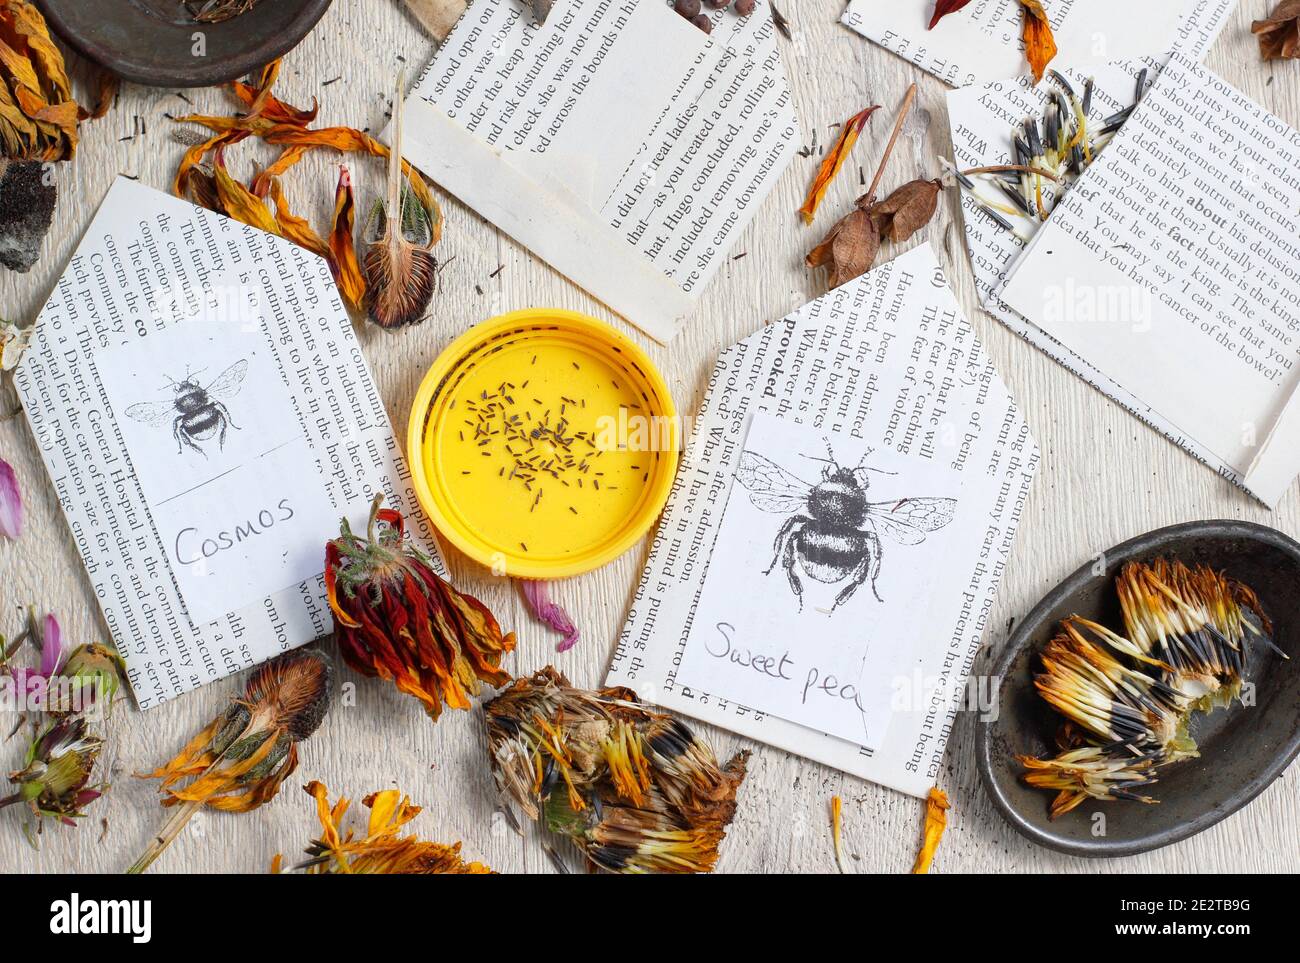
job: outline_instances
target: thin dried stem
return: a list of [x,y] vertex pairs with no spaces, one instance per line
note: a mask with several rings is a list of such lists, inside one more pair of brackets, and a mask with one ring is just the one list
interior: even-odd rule
[[148,847],[132,866],[126,870],[126,874],[142,874],[179,834],[191,818],[205,804],[199,801],[181,803],[159,832],[151,841]]
[[875,202],[877,189],[883,177],[884,172],[900,134],[904,123],[909,113],[917,92],[917,86],[914,82],[908,89],[899,112],[890,138],[867,193],[868,205]]
[[994,165],[968,169],[960,172],[965,176],[994,173],[1007,173],[1016,172],[1033,174],[1047,178],[1055,182],[1061,183],[1060,177],[1044,169],[1023,165]]

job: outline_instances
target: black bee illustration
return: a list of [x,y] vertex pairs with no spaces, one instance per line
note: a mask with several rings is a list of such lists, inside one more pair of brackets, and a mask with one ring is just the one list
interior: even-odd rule
[[882,560],[881,533],[899,544],[916,545],[952,521],[957,503],[953,498],[903,498],[885,502],[868,502],[869,472],[879,471],[859,464],[854,470],[839,466],[827,438],[828,458],[819,483],[809,484],[763,456],[750,451],[742,452],[736,479],[749,491],[752,503],[763,511],[789,515],[775,538],[775,556],[764,574],[768,575],[780,561],[802,610],[803,589],[798,570],[815,580],[829,585],[849,580],[834,602],[832,611],[848,600],[868,580],[877,601],[882,601],[876,587]]
[[238,394],[249,367],[248,359],[242,359],[231,366],[205,388],[195,378],[202,372],[188,373],[181,382],[167,379],[175,397],[170,401],[136,403],[124,411],[128,417],[149,425],[160,427],[171,421],[173,437],[177,440],[179,454],[186,446],[206,456],[206,452],[197,444],[217,436],[219,445],[223,449],[228,427],[237,429],[224,402]]

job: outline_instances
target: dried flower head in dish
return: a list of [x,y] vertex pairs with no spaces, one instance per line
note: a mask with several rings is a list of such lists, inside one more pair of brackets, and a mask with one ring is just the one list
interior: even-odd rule
[[1252,642],[1284,655],[1269,639],[1273,627],[1254,592],[1241,582],[1205,566],[1189,567],[1177,560],[1158,559],[1151,563],[1127,563],[1116,580],[1125,626],[1125,636],[1078,616],[1067,619],[1042,653],[1043,672],[1034,679],[1039,694],[1067,721],[1057,739],[1058,756],[1048,759],[1021,756],[1027,784],[1058,792],[1050,810],[1053,819],[1070,811],[1087,798],[1156,801],[1147,788],[1157,781],[1159,768],[1200,754],[1189,730],[1193,713],[1228,707],[1241,693]]
[[298,766],[298,743],[315,733],[327,712],[333,668],[329,659],[315,649],[299,649],[255,668],[242,694],[196,736],[168,763],[146,777],[162,779],[163,806],[177,808],[175,813],[128,872],[141,873],[162,853],[196,811],[204,807],[229,812],[250,812],[275,796],[284,781]]
[[570,838],[595,868],[622,873],[695,873],[711,871],[736,808],[736,794],[745,775],[748,753],[743,751],[721,767],[712,750],[677,719],[642,705],[630,690],[620,688],[591,691],[574,689],[562,675],[549,667],[515,684],[485,705],[490,760],[499,791],[507,808],[514,804],[548,831]]
[[501,659],[515,647],[515,634],[503,634],[493,614],[479,600],[457,591],[433,570],[430,559],[405,538],[404,518],[398,511],[381,508],[381,495],[373,502],[367,537],[355,535],[346,519],[341,520],[341,536],[327,543],[325,581],[340,648],[347,664],[362,674],[392,681],[399,690],[419,699],[430,716],[437,720],[444,705],[454,709],[469,709],[471,696],[480,694],[482,682],[497,688],[510,680],[510,674],[501,668]]
[[[387,790],[371,794],[363,800],[370,811],[365,835],[359,837],[351,830],[343,830],[342,825],[351,802],[341,796],[332,808],[328,800],[328,790],[322,783],[313,781],[303,789],[315,799],[323,834],[305,849],[308,859],[294,868],[313,874],[344,874],[467,875],[487,874],[492,871],[478,862],[467,863],[460,857],[460,843],[450,846],[422,840],[413,835],[399,835],[401,829],[423,811],[398,790]],[[280,859],[277,855],[272,871],[279,872]]]

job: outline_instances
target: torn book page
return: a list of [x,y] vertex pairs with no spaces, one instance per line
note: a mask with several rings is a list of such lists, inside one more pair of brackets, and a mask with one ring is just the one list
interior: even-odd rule
[[475,0],[415,86],[407,103],[404,155],[424,173],[615,311],[658,340],[668,342],[691,313],[695,302],[794,155],[798,127],[769,9],[763,3],[749,18],[716,10],[713,35],[707,35],[663,4],[623,0],[560,0],[544,24],[537,24],[524,0]]
[[[934,0],[850,0],[840,20],[851,29],[955,87],[1000,80],[1026,73],[1029,69],[1021,36],[1023,9],[1020,3],[1009,0],[977,0],[946,16],[929,30],[935,7]],[[1190,11],[1197,0],[1090,0],[1086,3],[1046,4],[1058,50],[1056,62],[1079,68],[1146,56],[1170,48],[1179,19]]]
[[[1035,203],[1022,192],[1021,181],[992,174],[972,176],[973,189],[961,192],[964,227],[978,298],[988,313],[1159,432],[1187,447],[1204,462],[1213,457],[1127,390],[993,296],[1041,223]],[[1022,76],[954,90],[947,97],[955,161],[960,170],[1009,164],[1014,160],[1013,136],[1023,136],[1027,117],[1042,123],[1059,83],[1032,84],[1032,78]],[[1106,120],[1133,106],[1137,98],[1140,78],[1143,92],[1151,88],[1169,53],[1082,70],[1062,66],[1061,71],[1082,106],[1087,99],[1090,130],[1098,135]],[[1179,22],[1173,51],[1199,61],[1218,36],[1236,5],[1236,0],[1199,0],[1192,13]],[[1061,190],[1045,179],[1040,185],[1048,214]],[[1105,137],[1095,137],[1099,149],[1104,147]],[[1076,174],[1066,169],[1067,185]],[[1085,96],[1091,80],[1091,96]]]
[[363,529],[376,493],[412,520],[420,546],[437,555],[386,414],[326,261],[287,241],[120,177],[108,193],[37,321],[33,342],[14,375],[32,431],[139,706],[146,709],[325,635],[333,625],[323,583],[324,546],[344,515]]
[[[641,698],[919,797],[934,784],[953,714],[966,697],[965,685],[1039,458],[1029,431],[955,300],[932,250],[925,244],[824,296],[722,352],[611,665],[607,683],[631,687]],[[801,723],[756,707],[739,695],[692,686],[679,671],[697,624],[707,633],[708,609],[726,603],[727,572],[713,573],[732,500],[745,499],[763,516],[767,563],[773,559],[776,498],[771,493],[754,495],[752,461],[744,457],[754,423],[762,440],[770,418],[804,440],[788,468],[807,483],[806,465],[830,466],[831,452],[862,462],[854,470],[889,459],[891,472],[922,462],[942,479],[868,472],[870,485],[902,515],[911,497],[962,500],[961,512],[980,520],[977,532],[938,514],[922,541],[958,538],[942,579],[957,578],[914,600],[896,578],[916,571],[907,554],[925,549],[875,516],[859,530],[879,537],[880,551],[865,555],[867,577],[840,605],[925,606],[928,626],[894,645],[886,665],[889,708],[879,716],[879,678],[837,694],[872,700],[873,732],[864,739],[839,738],[808,716]],[[779,563],[736,596],[752,605],[796,602],[791,573],[807,588],[807,606],[829,609],[861,574],[856,566],[842,580],[820,581],[834,573],[819,564],[811,531],[788,561],[784,542]],[[758,628],[732,639],[740,648],[784,642],[790,663],[808,655],[797,638],[781,639]],[[847,645],[862,641],[847,624],[829,629]],[[756,664],[779,666],[784,652],[763,651]],[[878,561],[880,603],[867,584]],[[705,584],[722,578],[721,596]],[[799,685],[807,681],[810,664],[803,662]],[[716,617],[710,644],[717,651]]]
[[1276,481],[1259,490],[1250,487],[1247,470],[1272,479],[1271,460],[1293,457],[1268,443],[1300,380],[1300,220],[1300,134],[1210,71],[1176,53],[1114,140],[1065,196],[1019,260],[999,296],[1011,307],[1120,385],[1174,428],[1173,437],[1189,439],[1211,467],[1272,506],[1280,495]]

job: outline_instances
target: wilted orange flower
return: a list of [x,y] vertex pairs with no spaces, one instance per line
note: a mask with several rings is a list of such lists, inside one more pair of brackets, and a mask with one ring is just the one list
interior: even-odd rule
[[1056,56],[1057,50],[1049,18],[1040,0],[1019,0],[1024,10],[1024,17],[1022,34],[1026,49],[1026,56],[1033,70],[1036,83],[1042,80],[1047,67]]
[[273,798],[284,781],[298,765],[297,743],[309,737],[319,727],[328,707],[332,668],[329,659],[314,649],[299,649],[279,657],[255,669],[241,697],[233,700],[228,708],[199,733],[167,764],[144,777],[162,779],[163,806],[179,808],[128,873],[142,873],[176,836],[194,813],[204,807],[230,812],[248,812]]
[[[423,811],[398,790],[387,790],[368,795],[363,802],[370,810],[366,835],[358,839],[352,830],[343,831],[341,825],[351,802],[341,796],[333,807],[329,805],[327,787],[314,780],[303,789],[315,799],[323,834],[306,848],[308,860],[297,867],[311,874],[442,874],[475,875],[492,873],[489,868],[478,862],[466,863],[460,856],[461,843],[446,845],[422,840],[415,836],[398,836],[399,830]],[[280,861],[278,856],[272,867],[278,872]]]
[[103,116],[111,106],[118,88],[118,78],[101,71],[96,105],[90,109],[80,107],[75,100],[62,53],[51,39],[46,22],[38,9],[29,0],[0,0],[0,156],[18,160],[49,161],[72,160],[77,146],[79,121]]
[[812,224],[816,212],[831,183],[845,163],[862,130],[875,112],[879,109],[879,105],[873,105],[855,115],[844,124],[835,145],[826,156],[815,178],[800,212],[806,224]]
[[501,659],[516,646],[514,633],[504,635],[492,613],[477,599],[459,592],[433,571],[429,558],[412,546],[404,536],[404,520],[398,511],[381,508],[382,494],[373,502],[367,538],[355,535],[345,517],[341,523],[341,536],[326,544],[325,582],[340,649],[347,664],[360,673],[393,681],[398,689],[419,699],[432,719],[438,719],[444,704],[454,709],[470,709],[470,696],[479,694],[482,683],[500,687],[510,680],[510,674],[500,667]]
[[946,812],[951,806],[945,793],[934,786],[927,797],[922,844],[912,870],[912,874],[928,874],[929,870],[946,827]]
[[[348,127],[310,128],[318,113],[318,104],[303,110],[278,99],[272,92],[282,64],[277,60],[264,68],[256,84],[234,82],[228,87],[244,111],[231,116],[193,114],[177,118],[178,122],[199,124],[213,135],[185,152],[173,184],[174,193],[199,205],[287,239],[328,260],[345,299],[352,309],[360,309],[366,296],[366,280],[356,263],[355,238],[351,233],[354,201],[342,182],[336,192],[335,218],[328,243],[290,208],[278,180],[312,150],[318,147],[388,159],[391,150],[365,133]],[[280,148],[280,154],[244,187],[219,169],[224,167],[223,149],[253,137]],[[404,159],[400,166],[429,226],[429,247],[441,238],[443,214],[427,183]],[[211,168],[204,164],[209,155],[215,156]],[[214,181],[226,178],[223,191]],[[266,203],[268,197],[274,204],[274,214]]]

